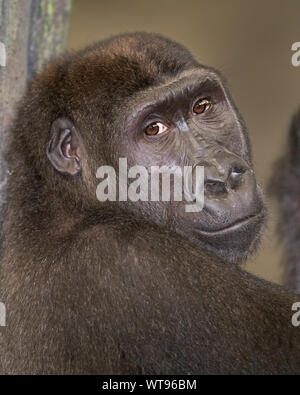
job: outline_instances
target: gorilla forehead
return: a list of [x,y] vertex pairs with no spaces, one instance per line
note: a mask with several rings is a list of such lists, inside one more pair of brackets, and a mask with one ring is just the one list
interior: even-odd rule
[[107,58],[127,58],[128,61],[138,62],[144,67],[144,71],[147,71],[154,76],[165,73],[177,74],[180,70],[195,67],[198,63],[187,49],[180,44],[162,36],[157,34],[141,32],[118,35],[93,45],[84,50],[82,54],[98,53]]
[[162,83],[167,79],[175,78],[181,72],[200,67],[199,63],[194,59],[188,50],[181,45],[159,35],[147,33],[132,33],[127,35],[117,36],[91,46],[77,54],[68,65],[67,73],[74,83],[74,77],[80,86],[84,84],[90,86],[93,91],[98,87],[106,91],[116,93],[116,88],[120,94],[122,93],[128,95],[158,83]]

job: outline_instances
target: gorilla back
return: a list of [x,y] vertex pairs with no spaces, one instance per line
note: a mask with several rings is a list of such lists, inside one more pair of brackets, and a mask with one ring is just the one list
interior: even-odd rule
[[[51,63],[32,83],[19,108],[8,159],[11,173],[4,228],[5,238],[1,265],[0,300],[6,304],[7,325],[1,332],[1,368],[4,373],[298,373],[300,369],[300,330],[291,325],[292,307],[297,297],[281,288],[247,274],[234,264],[243,260],[256,247],[265,214],[264,205],[255,180],[246,128],[218,72],[197,63],[186,49],[167,39],[153,34],[137,33],[118,36]],[[135,200],[99,201],[96,196],[98,167],[107,165],[116,169],[119,158],[126,158],[128,166],[141,165],[149,175],[151,166],[205,167],[204,189],[206,202],[201,212],[186,212],[184,203],[171,195],[169,201]]]

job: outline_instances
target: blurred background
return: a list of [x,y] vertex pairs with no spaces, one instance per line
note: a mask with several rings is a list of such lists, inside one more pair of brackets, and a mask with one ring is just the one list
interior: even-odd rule
[[[220,69],[227,80],[235,101],[247,123],[252,144],[257,177],[261,186],[266,186],[271,173],[274,161],[284,150],[287,132],[291,116],[300,104],[300,67],[293,67],[291,63],[291,44],[300,40],[300,0],[294,0],[211,0],[84,0],[73,0],[72,12],[68,47],[75,50],[115,34],[140,30],[161,33],[187,46],[201,63]],[[277,217],[275,204],[267,197],[270,212],[268,225],[263,238],[262,244],[256,256],[251,258],[245,268],[259,276],[279,283],[283,282],[283,272],[281,264],[281,252],[275,232]]]

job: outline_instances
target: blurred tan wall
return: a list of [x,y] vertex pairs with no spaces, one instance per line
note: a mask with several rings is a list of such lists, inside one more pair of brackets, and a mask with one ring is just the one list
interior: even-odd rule
[[[300,0],[294,0],[203,0],[73,0],[73,10],[70,29],[69,42],[69,49],[77,49],[96,41],[117,33],[141,30],[162,33],[186,45],[202,63],[213,66],[221,70],[228,80],[233,96],[247,123],[252,143],[257,176],[260,183],[264,186],[270,175],[273,161],[283,150],[290,117],[300,102],[300,67],[296,68],[291,65],[291,46],[293,42],[300,41]],[[281,253],[274,231],[276,220],[276,211],[273,203],[269,201],[270,215],[269,223],[260,249],[256,256],[248,262],[246,268],[250,271],[264,278],[282,283],[282,267],[279,262]]]

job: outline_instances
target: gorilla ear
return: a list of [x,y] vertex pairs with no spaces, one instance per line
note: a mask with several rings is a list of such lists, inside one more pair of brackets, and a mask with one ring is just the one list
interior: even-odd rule
[[74,176],[81,172],[82,165],[82,160],[81,156],[82,148],[82,142],[80,134],[77,131],[73,123],[67,118],[58,118],[53,123],[51,127],[50,140],[47,149],[47,156],[55,169],[62,173]]

